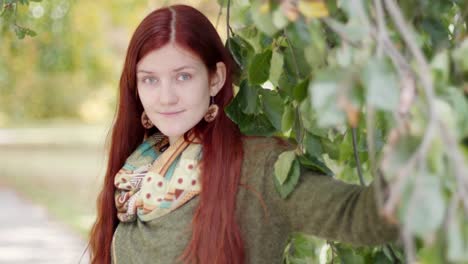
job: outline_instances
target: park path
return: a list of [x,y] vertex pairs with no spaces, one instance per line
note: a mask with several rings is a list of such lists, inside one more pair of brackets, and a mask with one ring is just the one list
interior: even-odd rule
[[51,217],[43,207],[35,205],[21,197],[13,191],[0,185],[0,264],[24,264],[28,263],[67,264],[89,263],[86,255],[78,262],[87,244],[69,229]]

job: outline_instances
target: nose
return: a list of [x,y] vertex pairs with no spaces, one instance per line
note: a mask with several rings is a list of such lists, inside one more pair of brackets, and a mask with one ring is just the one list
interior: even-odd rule
[[167,81],[160,86],[159,100],[160,104],[165,105],[170,105],[174,104],[178,102],[178,97],[174,88],[171,81]]

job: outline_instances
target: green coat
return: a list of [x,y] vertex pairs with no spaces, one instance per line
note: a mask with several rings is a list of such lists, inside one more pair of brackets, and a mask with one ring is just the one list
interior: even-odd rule
[[[344,183],[331,177],[320,175],[307,171],[302,173],[299,184],[287,200],[281,199],[274,186],[274,164],[277,158],[286,148],[272,138],[247,137],[243,140],[244,154],[241,181],[260,193],[267,207],[267,215],[255,193],[240,186],[237,196],[237,215],[246,249],[247,263],[260,264],[281,263],[283,251],[286,245],[288,236],[291,232],[300,231],[326,239],[350,243],[356,245],[376,245],[396,240],[398,235],[397,227],[385,223],[377,214],[373,184],[366,187]],[[139,263],[165,264],[174,263],[184,250],[190,238],[190,223],[198,202],[198,196],[173,212],[148,222],[137,221],[128,223],[120,223],[115,231],[112,246],[112,263],[124,264]]]

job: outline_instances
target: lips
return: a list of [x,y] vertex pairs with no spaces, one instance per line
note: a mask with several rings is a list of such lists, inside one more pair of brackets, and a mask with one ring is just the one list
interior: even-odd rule
[[158,113],[164,116],[173,116],[183,112],[185,111],[183,110],[179,111],[174,111],[160,112]]

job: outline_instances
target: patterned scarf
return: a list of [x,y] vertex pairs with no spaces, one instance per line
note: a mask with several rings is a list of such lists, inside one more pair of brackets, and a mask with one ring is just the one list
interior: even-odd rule
[[176,143],[169,146],[168,138],[158,132],[144,141],[127,159],[124,165],[115,176],[114,183],[116,187],[115,198],[118,219],[122,222],[128,222],[135,221],[137,216],[141,221],[149,221],[169,213],[186,203],[200,192],[199,163],[201,156],[201,145],[193,142],[194,138],[192,133],[188,138],[190,142],[185,141],[181,136]]

